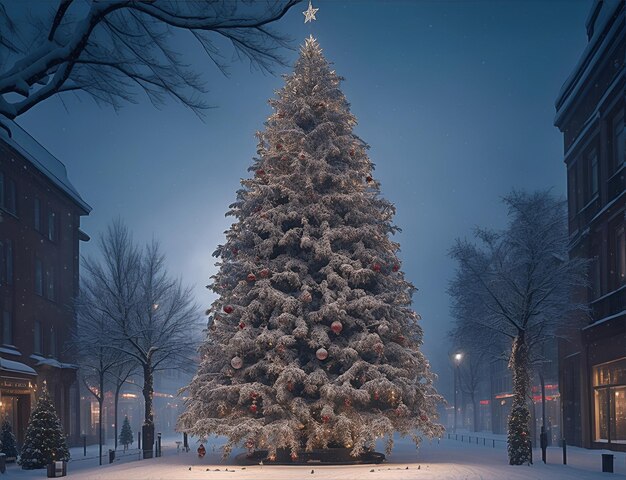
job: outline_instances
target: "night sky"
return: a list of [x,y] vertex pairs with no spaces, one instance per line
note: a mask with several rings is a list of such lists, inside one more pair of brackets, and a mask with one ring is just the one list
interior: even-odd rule
[[[425,334],[423,349],[442,378],[448,374],[446,333],[450,326],[449,300],[445,289],[455,266],[446,254],[455,237],[469,236],[474,225],[502,227],[506,219],[499,198],[513,188],[552,188],[555,193],[564,196],[566,180],[562,156],[562,137],[553,124],[555,97],[586,44],[584,23],[592,1],[476,1],[316,1],[313,5],[320,9],[313,25],[303,23],[305,4],[299,5],[274,27],[292,36],[294,49],[283,52],[291,65],[297,57],[298,45],[312,32],[339,74],[346,78],[343,89],[359,122],[355,132],[371,146],[370,157],[376,165],[375,175],[382,184],[382,194],[397,205],[396,223],[404,230],[395,237],[402,245],[403,270],[419,290],[414,298],[415,309],[422,315]],[[202,121],[190,111],[172,102],[158,111],[145,99],[118,112],[97,107],[90,98],[69,96],[50,99],[19,118],[18,122],[67,166],[70,179],[93,209],[81,226],[94,240],[112,219],[119,216],[127,222],[140,242],[159,238],[166,253],[170,270],[194,287],[199,305],[208,306],[213,297],[204,287],[215,270],[212,253],[232,219],[223,217],[256,150],[255,134],[271,111],[266,101],[283,83],[279,74],[290,72],[290,67],[277,67],[275,76],[251,70],[247,63],[232,63],[229,79],[223,76],[188,37],[180,37],[177,44],[197,70],[203,72],[210,91],[205,99],[214,106]],[[81,244],[83,254],[95,253],[96,241]]]

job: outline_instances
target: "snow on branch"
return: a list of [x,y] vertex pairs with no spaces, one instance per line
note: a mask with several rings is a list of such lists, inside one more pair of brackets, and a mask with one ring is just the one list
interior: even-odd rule
[[210,60],[222,73],[227,74],[227,62],[222,53],[219,42],[225,40],[232,46],[237,57],[248,60],[252,66],[271,73],[274,64],[285,64],[279,52],[289,46],[287,37],[271,30],[269,26],[284,16],[299,0],[252,2],[228,0],[214,2],[166,0],[123,0],[76,2],[72,0],[61,0],[54,11],[37,10],[34,14],[25,15],[18,2],[8,6],[0,5],[0,115],[12,120],[51,96],[70,91],[87,93],[99,104],[109,105],[116,109],[129,102],[137,102],[138,93],[144,93],[155,106],[162,106],[167,97],[173,98],[199,115],[210,106],[201,98],[207,89],[201,75],[187,64],[175,46],[185,33],[190,34]]

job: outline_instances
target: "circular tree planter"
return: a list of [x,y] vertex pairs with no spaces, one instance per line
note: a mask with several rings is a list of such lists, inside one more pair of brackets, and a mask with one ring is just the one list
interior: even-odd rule
[[256,450],[250,453],[244,453],[240,454],[235,457],[235,463],[242,465],[255,465],[261,462],[266,465],[343,465],[366,464],[377,464],[382,463],[385,459],[385,455],[379,452],[369,451],[357,457],[350,456],[351,449],[345,448],[329,448],[325,449],[314,449],[310,452],[304,451],[299,451],[297,459],[292,459],[288,449],[278,449],[275,460],[268,459],[268,450]]

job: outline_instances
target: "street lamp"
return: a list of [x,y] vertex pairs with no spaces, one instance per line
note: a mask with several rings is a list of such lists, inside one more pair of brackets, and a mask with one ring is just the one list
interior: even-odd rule
[[458,352],[454,354],[453,358],[455,366],[454,375],[454,425],[453,430],[456,434],[457,424],[457,413],[458,409],[457,400],[457,389],[458,391],[457,382],[457,378],[459,375],[459,366],[462,360],[463,356],[462,352]]

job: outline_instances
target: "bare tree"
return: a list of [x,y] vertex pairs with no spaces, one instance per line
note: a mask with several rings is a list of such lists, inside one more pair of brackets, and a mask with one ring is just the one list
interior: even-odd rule
[[99,463],[102,464],[103,426],[103,405],[105,393],[109,378],[113,370],[119,366],[124,360],[121,351],[107,347],[108,340],[109,326],[108,318],[100,312],[98,308],[94,308],[93,298],[88,295],[82,294],[77,301],[77,327],[73,334],[72,345],[77,353],[78,360],[80,367],[80,376],[86,388],[96,399],[99,405],[98,424]]
[[122,388],[126,385],[128,380],[139,371],[138,366],[132,357],[123,354],[123,360],[113,366],[110,370],[111,381],[112,381],[114,388],[114,439],[115,450],[117,450],[118,442],[118,421],[119,399]]
[[[131,360],[143,376],[144,419],[143,436],[144,455],[149,456],[152,451],[154,438],[153,381],[155,372],[168,369],[194,369],[197,348],[200,314],[199,308],[194,304],[191,289],[183,287],[181,281],[172,278],[166,270],[164,257],[157,242],[153,241],[142,250],[136,246],[128,229],[120,220],[115,220],[99,240],[100,260],[89,258],[84,260],[85,274],[83,278],[84,290],[91,300],[93,308],[106,318],[108,324],[107,339],[103,344],[124,356],[124,361]],[[115,370],[119,380],[120,376],[116,366]],[[118,368],[124,370],[124,365]]]
[[191,289],[183,287],[181,281],[171,278],[165,269],[165,257],[161,252],[158,243],[153,241],[144,251],[141,264],[140,285],[133,316],[126,321],[118,324],[117,333],[121,334],[129,355],[135,359],[143,373],[143,386],[142,391],[145,404],[143,433],[144,443],[144,455],[150,456],[148,452],[154,438],[154,415],[153,411],[154,373],[161,370],[194,368],[199,336],[195,335],[200,321],[199,308],[193,301]]
[[509,364],[513,377],[513,404],[509,422],[508,444],[509,462],[517,465],[530,461],[529,428],[530,414],[527,403],[530,386],[530,356],[544,341],[555,338],[559,326],[572,313],[586,308],[572,301],[574,290],[586,284],[586,261],[581,259],[568,259],[567,248],[568,237],[564,202],[555,198],[547,191],[528,193],[515,191],[504,198],[510,220],[508,228],[501,232],[477,228],[475,236],[479,244],[458,240],[449,253],[458,263],[456,275],[450,285],[449,292],[452,298],[452,312],[458,325],[470,326],[486,338],[507,339],[511,342]]
[[289,45],[286,37],[271,30],[269,26],[284,16],[299,0],[273,0],[254,2],[243,0],[134,0],[84,1],[60,0],[55,8],[24,12],[24,3],[0,4],[0,116],[12,120],[51,96],[67,92],[84,92],[100,103],[119,108],[124,102],[135,102],[137,92],[144,92],[155,106],[163,105],[165,97],[171,97],[199,114],[209,106],[201,99],[207,88],[198,73],[183,62],[183,57],[174,46],[177,34],[189,35],[217,67],[225,74],[228,60],[223,56],[220,39],[230,43],[237,57],[249,59],[252,66],[269,72],[276,63],[284,63],[279,51]]

